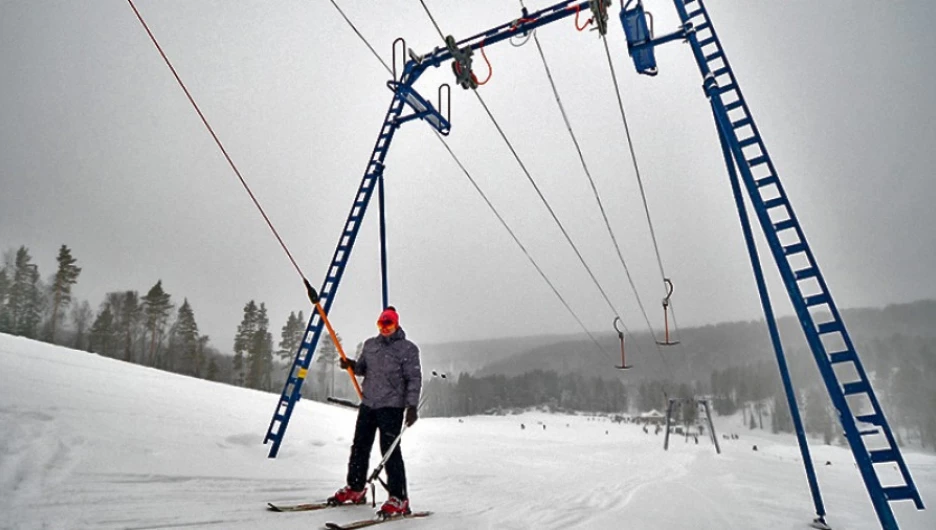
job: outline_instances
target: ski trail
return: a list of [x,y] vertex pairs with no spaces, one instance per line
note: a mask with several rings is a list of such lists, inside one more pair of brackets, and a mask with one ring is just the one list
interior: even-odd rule
[[0,412],[0,490],[9,493],[0,498],[0,511],[6,512],[20,509],[45,497],[68,478],[78,461],[76,449],[83,445],[83,439],[75,436],[64,436],[60,433],[54,416],[43,412],[32,412],[11,408],[2,408]]

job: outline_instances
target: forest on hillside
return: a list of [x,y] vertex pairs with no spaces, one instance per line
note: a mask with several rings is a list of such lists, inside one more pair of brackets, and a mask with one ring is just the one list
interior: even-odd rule
[[[791,433],[792,421],[765,323],[756,321],[719,324],[681,330],[682,349],[668,353],[665,364],[652,354],[636,355],[636,367],[624,373],[613,369],[610,358],[594,353],[587,340],[575,337],[510,339],[430,345],[423,349],[425,416],[457,416],[508,412],[529,407],[622,414],[665,409],[669,398],[708,398],[717,414],[742,413],[750,427]],[[282,389],[308,324],[302,310],[290,312],[281,326],[273,326],[264,302],[245,301],[242,321],[230,323],[237,331],[232,345],[217,347],[198,328],[194,306],[185,297],[171,294],[158,279],[144,291],[130,289],[106,293],[96,306],[71,296],[82,270],[69,248],[62,244],[57,255],[57,269],[43,279],[26,246],[5,252],[0,263],[0,332],[48,342],[125,361],[205,379],[277,393]],[[880,402],[900,442],[936,449],[936,325],[936,300],[843,311],[843,317]],[[797,321],[789,317],[779,320],[786,358],[806,430],[830,443],[841,438],[835,412]],[[329,336],[321,340],[302,391],[304,397],[323,401],[330,396],[354,400],[356,396],[348,377],[336,369],[338,353]],[[481,371],[441,374],[430,368],[435,355],[449,347],[467,356],[476,351],[479,358],[498,359]],[[686,411],[680,419],[688,423],[694,422],[696,412]],[[510,349],[524,344],[537,346],[509,355]],[[361,346],[359,342],[354,350],[344,350],[355,357]],[[617,339],[599,336],[606,345]],[[637,342],[653,338],[637,336]]]

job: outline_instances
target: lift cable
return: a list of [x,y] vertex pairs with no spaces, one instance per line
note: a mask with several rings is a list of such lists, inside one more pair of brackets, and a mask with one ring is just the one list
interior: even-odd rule
[[[617,310],[579,250],[547,200],[498,122],[478,91],[473,89],[475,95],[514,157],[527,179],[531,184],[542,202],[563,234],[601,294],[614,315],[620,319],[620,314]],[[423,0],[419,0],[439,34],[441,39],[445,42],[445,38],[434,18]],[[636,349],[640,352],[639,343]]]
[[[666,283],[667,276],[665,274],[661,256],[651,217],[644,187],[631,136],[621,95],[618,81],[616,75],[608,46],[606,36],[601,36],[605,50],[619,108],[633,165],[641,196],[655,253],[665,292],[667,288]],[[662,360],[671,374],[673,373],[661,350],[658,345],[657,349]],[[674,311],[674,327],[678,333]]]
[[[436,136],[465,175],[478,193],[509,234],[556,296],[590,339],[603,354],[610,356],[605,349],[588,329],[535,260],[530,254],[503,217],[491,202],[473,177],[441,135],[434,131]],[[340,9],[336,3],[332,0],[332,4],[338,9],[342,16],[388,72],[392,74],[392,70],[357,29],[351,21]]]
[[334,0],[330,0],[332,4],[344,19],[377,59],[381,62],[385,69],[392,74],[392,70],[376,51],[345,14]]
[[526,249],[510,227],[460,161],[447,143],[437,131],[433,130],[453,159],[500,222],[523,252],[540,275],[546,282],[557,297],[596,346],[607,356],[607,352],[588,329],[557,289]]
[[200,118],[244,188],[257,208],[300,277],[307,283],[307,279],[283,240],[257,199],[220,140],[212,128],[160,45],[148,26],[132,0],[128,0],[129,4],[152,41]]
[[[533,39],[538,51],[555,98],[561,114],[576,150],[583,169],[587,177],[606,227],[626,276],[648,328],[651,338],[656,342],[654,331],[629,269],[624,258],[618,241],[612,229],[604,206],[583,154],[579,143],[575,135],[548,65],[542,47],[534,32]],[[525,7],[521,0],[521,6]]]

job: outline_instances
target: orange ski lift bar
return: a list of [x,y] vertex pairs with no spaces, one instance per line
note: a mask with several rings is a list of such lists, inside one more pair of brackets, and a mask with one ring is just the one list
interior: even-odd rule
[[672,346],[680,343],[677,341],[671,341],[670,339],[668,323],[668,315],[671,296],[674,290],[672,282],[667,278],[663,278],[667,289],[667,293],[665,297],[662,301],[662,305],[664,314],[665,336],[665,341],[657,341],[657,344],[664,346]]
[[616,317],[613,322],[613,325],[618,334],[619,342],[620,340],[621,358],[621,365],[615,367],[621,370],[626,370],[632,367],[631,365],[627,365],[625,361],[625,336],[623,331],[618,327],[618,323],[622,322],[620,317]]
[[[327,329],[335,346],[341,358],[347,361],[347,357],[340,342],[337,337],[335,332],[320,302],[320,298],[317,292],[308,281],[304,279],[304,283],[307,290],[308,297],[315,307]],[[349,365],[346,370],[350,377],[359,398],[363,400],[363,393],[352,368]]]

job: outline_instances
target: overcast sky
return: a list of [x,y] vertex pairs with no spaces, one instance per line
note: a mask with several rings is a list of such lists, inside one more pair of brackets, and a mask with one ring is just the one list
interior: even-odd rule
[[[54,272],[57,247],[68,244],[83,270],[75,291],[96,309],[107,291],[148,289],[160,278],[177,305],[187,296],[203,333],[228,352],[246,301],[266,302],[276,338],[290,310],[310,312],[301,281],[124,0],[0,0],[0,250],[27,245],[45,278]],[[768,2],[708,0],[710,13],[775,165],[839,307],[872,306],[936,297],[936,188],[932,169],[936,164],[936,5],[927,1],[832,0]],[[137,0],[137,6],[307,276],[320,286],[391,98],[386,72],[328,0],[240,1]],[[399,308],[402,324],[417,342],[581,331],[424,122],[405,123],[393,142],[386,169],[391,302]],[[675,41],[658,50],[659,76],[637,76],[629,59],[615,4],[608,36],[665,270],[676,286],[673,302],[681,326],[760,317],[760,308],[708,103],[689,46]],[[555,101],[534,42],[518,49],[504,42],[487,49],[494,75],[480,93],[631,330],[647,330]],[[540,43],[652,325],[660,333],[663,289],[603,47],[595,32],[577,32],[570,18],[538,30]],[[456,86],[452,93],[451,147],[589,330],[610,332],[614,316],[474,96]],[[339,333],[352,345],[371,335],[381,305],[376,200],[370,208],[330,316]],[[422,54],[442,43],[418,1],[337,2],[388,64],[395,37]],[[426,2],[443,31],[461,39],[519,17],[519,1]],[[672,1],[646,0],[660,34],[676,28]],[[428,98],[453,77],[449,65],[429,71],[416,86]],[[778,314],[791,314],[790,303],[775,289]],[[486,77],[485,61],[476,55],[478,77]],[[779,276],[770,265],[768,279],[776,287]],[[527,1],[531,9],[552,3]]]

